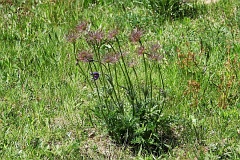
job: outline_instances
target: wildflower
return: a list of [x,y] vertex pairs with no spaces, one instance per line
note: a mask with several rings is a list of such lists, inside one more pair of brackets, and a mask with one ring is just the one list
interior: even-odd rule
[[143,31],[138,29],[137,27],[136,29],[134,29],[130,35],[130,41],[133,42],[139,42],[143,34]]
[[162,60],[163,59],[163,55],[158,51],[162,48],[161,47],[159,43],[154,43],[156,44],[152,44],[149,50],[150,54],[148,54],[148,56],[151,60],[158,61]]
[[77,63],[78,61],[87,62],[93,62],[94,61],[93,56],[92,54],[86,51],[83,51],[79,53],[77,57]]
[[94,44],[99,43],[97,44],[101,43],[104,38],[104,33],[101,31],[97,31],[93,32],[88,32],[87,37],[87,41],[92,44]]
[[138,55],[143,55],[145,52],[145,48],[142,46],[140,46],[137,50]]
[[108,40],[113,40],[116,36],[118,34],[118,30],[114,29],[116,30],[109,31],[108,34],[108,38],[107,36]]
[[160,48],[161,50],[161,48],[160,44],[156,43],[151,45],[151,49],[150,49],[152,53],[153,51],[153,53],[158,51]]
[[108,54],[103,58],[103,62],[108,63],[115,63],[119,61],[121,55],[119,54]]
[[148,54],[148,58],[149,58],[154,61],[161,61],[163,58],[163,56],[159,54],[155,53],[151,54]]
[[75,29],[77,32],[81,32],[86,30],[87,26],[87,22],[85,21],[82,22],[75,27]]
[[133,59],[128,63],[128,65],[131,69],[132,68],[136,66],[137,64],[137,60]]
[[68,34],[66,38],[68,42],[75,42],[76,40],[79,36],[77,33],[73,32],[72,31],[69,35]]
[[100,74],[97,72],[93,72],[89,74],[92,76],[92,80],[97,80],[99,78]]
[[75,42],[76,40],[76,39],[80,37],[80,34],[78,33],[85,31],[87,27],[87,22],[82,22],[76,26],[74,31],[73,29],[67,36],[67,38],[66,36],[67,41],[71,42]]

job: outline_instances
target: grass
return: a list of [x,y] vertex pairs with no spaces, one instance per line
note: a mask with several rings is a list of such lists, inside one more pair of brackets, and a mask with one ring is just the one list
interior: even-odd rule
[[[70,3],[63,0],[57,1],[0,1],[0,49],[0,109],[1,113],[0,120],[0,156],[4,159],[141,159],[208,159],[239,159],[240,155],[240,104],[239,93],[240,89],[239,76],[240,63],[239,59],[240,47],[240,21],[239,0],[218,1],[220,2],[206,6],[198,6],[199,13],[193,17],[185,16],[181,18],[163,20],[151,8],[146,2],[131,1],[115,2],[100,1],[96,4],[72,0]],[[94,94],[76,65],[76,51],[90,48],[82,38],[76,41],[76,50],[66,38],[76,25],[85,20],[91,24],[89,29],[106,31],[117,28],[122,46],[129,54],[129,58],[134,59],[139,63],[136,69],[140,72],[144,71],[143,65],[135,51],[135,47],[129,43],[128,37],[134,27],[138,27],[144,30],[143,43],[147,46],[152,42],[158,41],[162,47],[164,58],[161,63],[166,95],[166,103],[163,114],[170,117],[172,121],[170,126],[177,138],[178,142],[176,146],[157,156],[139,149],[136,153],[132,152],[132,146],[116,145],[108,133],[106,126],[100,122],[93,111],[98,100],[96,94]],[[159,82],[159,77],[152,77],[155,83]],[[144,74],[140,74],[139,78],[144,78]],[[82,68],[87,70],[87,66]]]

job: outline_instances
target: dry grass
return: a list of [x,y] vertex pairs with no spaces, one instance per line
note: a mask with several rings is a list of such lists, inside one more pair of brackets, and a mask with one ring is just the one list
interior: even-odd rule
[[100,133],[95,128],[91,128],[87,130],[86,131],[88,135],[88,139],[84,142],[83,143],[80,149],[80,152],[87,157],[93,159],[134,159],[129,150],[122,147],[118,146],[112,142],[112,141],[108,135]]

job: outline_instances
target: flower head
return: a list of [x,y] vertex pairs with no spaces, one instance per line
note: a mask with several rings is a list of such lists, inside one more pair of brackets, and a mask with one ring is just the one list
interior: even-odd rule
[[107,39],[109,40],[113,40],[114,38],[114,36],[115,38],[118,33],[118,30],[114,29],[115,30],[112,30],[108,32],[108,36]]
[[104,38],[104,33],[101,31],[96,31],[92,32],[88,32],[87,37],[87,41],[92,44],[96,44],[97,42],[97,44],[101,43]]
[[136,28],[131,32],[130,37],[130,41],[133,42],[139,42],[143,34],[143,31],[137,28]]
[[114,63],[118,62],[121,56],[120,54],[108,54],[103,57],[103,62],[108,63]]
[[154,54],[148,54],[148,58],[154,61],[161,61],[163,58],[163,56],[157,53],[152,53]]
[[147,55],[149,59],[150,59],[154,61],[161,61],[163,58],[163,54],[160,53],[161,49],[161,45],[159,43],[155,43],[151,45],[149,49],[149,53],[151,53]]
[[77,33],[73,32],[69,33],[66,37],[67,41],[73,43],[71,42],[75,42],[77,39],[78,37],[79,39],[79,35]]
[[138,55],[143,55],[144,54],[146,49],[142,46],[140,46],[137,50]]
[[92,80],[97,80],[99,78],[100,74],[97,72],[93,72],[89,74],[92,76]]
[[77,59],[77,63],[78,61],[87,62],[93,62],[94,61],[93,56],[92,54],[87,51],[82,51],[78,54]]
[[161,45],[159,43],[155,43],[151,45],[150,51],[154,53],[155,52],[156,53],[160,48],[161,50]]
[[78,33],[79,32],[85,31],[87,28],[87,23],[88,22],[84,21],[80,23],[75,27],[75,29]]
[[137,64],[137,60],[136,59],[132,59],[128,64],[129,67],[132,68],[136,66]]

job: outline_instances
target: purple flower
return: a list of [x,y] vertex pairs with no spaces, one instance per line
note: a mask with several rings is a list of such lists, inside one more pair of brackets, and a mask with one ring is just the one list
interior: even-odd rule
[[163,58],[163,56],[159,54],[155,53],[153,54],[148,54],[148,58],[149,58],[154,61],[161,61]]
[[86,41],[92,44],[98,44],[102,42],[104,38],[104,33],[102,31],[98,30],[99,31],[89,32],[88,31],[87,38],[86,40],[88,40]]
[[140,46],[137,50],[138,55],[143,55],[144,54],[146,49],[142,46]]
[[136,28],[131,32],[130,37],[129,37],[131,42],[139,42],[143,34],[143,31],[137,28]]
[[79,35],[77,33],[73,32],[72,32],[68,34],[66,38],[68,42],[70,42],[71,43],[76,41],[79,37]]
[[120,54],[110,54],[112,53],[105,55],[103,58],[103,62],[108,63],[114,63],[118,62],[121,56]]
[[94,55],[87,51],[83,51],[79,52],[79,54],[77,56],[77,63],[78,61],[87,62],[93,62],[94,61],[93,56]]
[[155,43],[151,45],[151,50],[150,48],[151,52],[156,52],[160,50],[161,49],[161,45],[159,43]]
[[94,72],[90,73],[92,76],[92,80],[97,80],[99,78],[100,74],[97,72]]
[[118,33],[118,30],[116,29],[114,30],[112,30],[108,32],[108,38],[107,36],[108,40],[113,40],[115,36],[116,37]]
[[80,23],[75,27],[76,32],[77,31],[78,32],[82,32],[86,30],[87,28],[88,23],[85,21],[84,21]]

